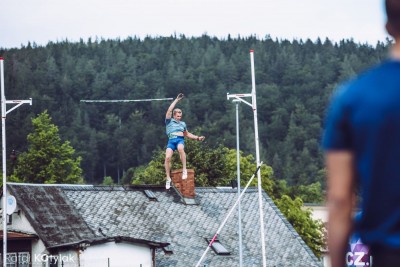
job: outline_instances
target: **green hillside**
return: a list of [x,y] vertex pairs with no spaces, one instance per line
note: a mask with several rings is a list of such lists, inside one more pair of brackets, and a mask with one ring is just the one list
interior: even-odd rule
[[[183,109],[183,118],[191,132],[205,135],[210,146],[222,145],[232,149],[236,147],[235,105],[226,99],[226,93],[245,93],[251,91],[251,80],[249,50],[254,48],[261,159],[273,168],[275,179],[284,179],[291,185],[308,184],[319,181],[323,183],[323,158],[319,147],[325,110],[331,94],[336,85],[371,65],[386,58],[388,44],[379,43],[374,46],[356,43],[349,39],[339,43],[317,40],[274,40],[268,37],[260,39],[254,37],[218,39],[205,35],[194,39],[181,36],[118,40],[89,40],[76,43],[67,41],[40,46],[29,44],[18,49],[0,49],[0,56],[5,57],[5,82],[7,99],[33,99],[33,105],[20,108],[7,117],[7,150],[26,151],[26,135],[32,130],[31,118],[47,109],[53,121],[59,127],[62,140],[68,140],[82,159],[81,165],[87,183],[101,183],[106,175],[117,181],[127,169],[149,163],[154,150],[165,147],[167,139],[165,134],[164,117],[169,101],[117,103],[85,103],[80,100],[140,99],[174,97],[181,91],[187,96],[178,106]],[[246,153],[255,154],[252,109],[243,103],[240,107],[240,148]]]

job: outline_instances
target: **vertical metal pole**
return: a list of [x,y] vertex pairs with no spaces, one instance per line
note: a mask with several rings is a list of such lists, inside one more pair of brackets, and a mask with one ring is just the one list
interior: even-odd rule
[[241,199],[253,180],[256,175],[257,172],[259,172],[262,162],[261,163],[259,167],[258,166],[255,172],[249,180],[241,193],[239,197],[231,208],[228,213],[219,227],[217,231],[199,260],[196,265],[195,267],[199,267],[202,261],[206,255],[212,245],[218,236],[225,225],[227,221]]
[[[237,145],[237,183],[238,197],[239,199],[241,193],[240,176],[240,161],[239,130],[239,107],[240,101],[238,100],[234,100],[232,101],[236,103],[236,133],[237,141],[236,139]],[[239,266],[242,267],[243,265],[242,244],[242,238],[241,211],[241,204],[239,200],[238,207],[238,222],[239,242]]]
[[7,251],[7,229],[6,196],[6,192],[7,194],[6,187],[6,137],[5,130],[6,108],[6,101],[4,91],[4,59],[0,57],[1,77],[1,105],[2,127],[2,160],[3,178],[2,176],[3,186],[2,216],[3,224],[3,266],[6,267]]
[[[2,209],[3,231],[3,266],[6,267],[7,253],[7,199],[6,201],[7,195],[7,190],[6,183],[7,185],[6,172],[6,128],[5,126],[6,114],[17,108],[21,105],[27,103],[32,104],[32,99],[28,100],[13,100],[7,101],[5,97],[4,80],[4,58],[0,57],[0,73],[1,95],[1,105],[2,127],[2,156],[3,178],[3,194]],[[16,105],[7,111],[6,106],[7,103]]]
[[[252,85],[252,105],[254,117],[255,137],[256,155],[257,167],[260,166],[259,140],[258,131],[258,122],[257,113],[256,94],[255,77],[254,58],[254,50],[250,50],[251,67]],[[257,172],[258,182],[259,205],[260,223],[260,230],[262,250],[263,262],[263,267],[266,267],[266,250],[265,245],[264,222],[263,213],[262,194],[261,171]]]

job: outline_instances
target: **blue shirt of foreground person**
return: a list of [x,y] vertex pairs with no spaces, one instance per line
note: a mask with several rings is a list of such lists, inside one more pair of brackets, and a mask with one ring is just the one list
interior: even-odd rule
[[[390,59],[371,69],[362,74],[339,89],[332,101],[327,117],[322,145],[325,153],[328,181],[328,193],[327,198],[329,210],[328,231],[328,246],[331,259],[332,267],[344,267],[347,242],[352,231],[359,233],[363,242],[370,247],[374,266],[380,267],[391,266],[400,266],[400,113],[400,0],[386,0],[387,23],[386,28],[388,32],[396,40],[391,49]],[[355,188],[360,188],[362,217],[355,224],[352,220],[352,212],[356,201],[355,194]]]

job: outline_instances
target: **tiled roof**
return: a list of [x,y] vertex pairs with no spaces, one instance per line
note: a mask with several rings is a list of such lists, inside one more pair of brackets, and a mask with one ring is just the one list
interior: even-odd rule
[[72,203],[60,188],[55,186],[35,185],[28,185],[8,184],[8,189],[15,197],[19,206],[25,211],[26,216],[30,223],[34,228],[40,238],[45,244],[48,247],[61,244],[78,242],[82,240],[92,239],[96,237],[93,231],[87,225]]
[[[178,194],[173,190],[166,190],[160,187],[103,187],[74,185],[70,186],[52,186],[53,197],[48,196],[42,203],[42,207],[46,203],[51,206],[54,199],[65,198],[65,202],[70,206],[71,212],[79,214],[96,237],[119,236],[171,244],[165,249],[172,250],[172,255],[158,248],[156,255],[156,267],[183,267],[194,266],[200,258],[207,246],[206,238],[212,238],[237,197],[237,189],[223,188],[196,188],[196,201],[198,205],[185,205]],[[321,264],[282,215],[269,197],[263,192],[264,215],[267,267],[286,266],[306,267],[321,266]],[[258,193],[256,188],[249,188],[243,197],[241,204],[242,228],[243,267],[257,267],[262,266],[262,261],[259,226],[258,199]],[[210,250],[202,263],[219,267],[228,266],[238,266],[239,258],[238,247],[237,216],[235,211],[221,232],[217,239],[232,253],[228,256],[216,255],[214,251]],[[33,186],[12,184],[12,188],[19,193],[19,187],[27,187],[21,192],[38,190],[29,190]],[[157,201],[150,200],[144,192],[144,188],[150,190],[156,195]],[[43,218],[33,216],[39,221],[34,225],[38,226]],[[44,185],[41,190],[47,190]],[[31,212],[36,213],[35,209]]]

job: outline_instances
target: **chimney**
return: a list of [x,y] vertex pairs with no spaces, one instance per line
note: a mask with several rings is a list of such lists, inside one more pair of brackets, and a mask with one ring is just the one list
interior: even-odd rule
[[182,169],[177,169],[179,170],[175,170],[171,171],[171,177],[172,181],[176,188],[184,198],[189,198],[194,199],[195,197],[194,173],[194,169],[187,169],[187,179],[183,180],[182,179]]

